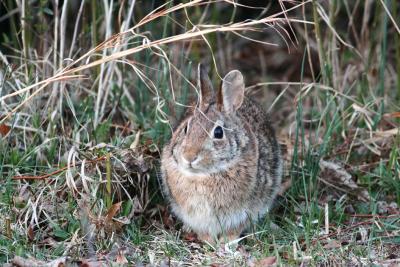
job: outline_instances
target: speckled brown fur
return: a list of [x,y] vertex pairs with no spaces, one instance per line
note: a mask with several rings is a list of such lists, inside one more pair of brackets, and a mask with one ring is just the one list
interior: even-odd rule
[[[200,102],[190,115],[185,118],[174,132],[170,142],[164,148],[162,155],[162,187],[170,203],[173,212],[187,226],[204,238],[211,237],[215,239],[225,234],[231,238],[239,234],[250,222],[254,222],[267,212],[280,187],[282,167],[281,158],[278,144],[265,112],[256,104],[244,96],[244,85],[242,75],[237,71],[231,71],[225,77],[219,93],[214,92],[210,81],[204,70],[199,66],[199,81],[198,85],[201,93]],[[214,137],[214,129],[219,126],[223,128],[223,138]]]

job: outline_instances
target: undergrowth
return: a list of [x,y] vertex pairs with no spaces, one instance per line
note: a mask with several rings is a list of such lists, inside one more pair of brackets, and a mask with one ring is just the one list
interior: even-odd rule
[[[400,87],[399,3],[393,0],[359,1],[275,1],[266,6],[250,7],[248,1],[201,1],[167,2],[131,1],[1,1],[0,76],[0,262],[22,266],[62,262],[66,264],[113,263],[192,265],[230,264],[256,266],[277,265],[362,265],[399,263],[400,247],[400,162],[399,111]],[[182,231],[182,225],[172,217],[158,187],[157,175],[160,154],[174,127],[197,94],[195,70],[199,62],[208,65],[215,85],[233,68],[244,72],[248,96],[254,98],[270,113],[285,159],[284,183],[273,210],[246,233],[238,246],[221,248],[200,243],[193,234]]]

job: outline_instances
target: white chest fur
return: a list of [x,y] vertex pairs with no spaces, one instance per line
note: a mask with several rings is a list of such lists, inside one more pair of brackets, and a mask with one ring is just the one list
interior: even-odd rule
[[185,224],[198,233],[208,233],[214,236],[226,232],[227,230],[236,228],[243,224],[249,216],[248,211],[245,209],[235,210],[234,212],[222,213],[215,210],[208,196],[204,194],[192,194],[187,197],[184,205],[173,204],[172,207],[174,212]]

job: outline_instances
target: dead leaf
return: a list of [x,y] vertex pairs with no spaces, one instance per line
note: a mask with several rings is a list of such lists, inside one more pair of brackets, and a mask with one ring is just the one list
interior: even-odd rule
[[11,129],[12,128],[4,124],[0,124],[0,135],[5,136],[8,134]]
[[27,230],[27,236],[30,241],[33,241],[35,237],[34,230],[33,231],[33,226],[31,225],[30,224]]
[[160,210],[161,216],[162,221],[166,229],[173,229],[175,223],[171,215],[166,207],[161,205],[158,205]]
[[261,259],[255,260],[251,260],[249,263],[248,261],[248,266],[255,267],[263,267],[272,266],[276,266],[276,257],[274,256],[269,256],[271,257],[266,257]]
[[197,236],[194,232],[190,232],[188,233],[184,233],[183,235],[183,239],[186,241],[195,242],[197,240]]
[[383,115],[383,117],[388,118],[400,118],[400,112],[394,112],[392,113],[387,113]]
[[319,176],[320,180],[325,183],[334,188],[356,196],[360,200],[365,202],[369,201],[370,197],[368,192],[365,188],[360,188],[352,178],[352,175],[349,173],[341,166],[337,163],[329,161],[327,161],[320,159],[319,166],[321,170]]
[[111,222],[113,218],[117,213],[120,209],[122,204],[122,202],[118,202],[118,203],[113,204],[109,209],[107,212],[106,216],[106,220],[109,222]]
[[329,240],[328,239],[327,244],[324,245],[324,248],[327,249],[333,249],[340,248],[341,246],[341,244],[336,240]]
[[12,264],[15,266],[19,267],[38,266],[44,264],[44,262],[40,261],[37,260],[32,258],[33,259],[26,259],[19,256],[15,256],[12,260]]
[[92,260],[88,259],[83,259],[85,260],[82,260],[79,266],[82,267],[100,267],[105,266],[105,262],[103,261]]
[[51,261],[50,262],[46,262],[38,260],[34,258],[23,258],[19,256],[15,256],[12,260],[11,263],[12,261],[13,266],[22,267],[34,267],[39,266],[54,267],[58,267],[69,266],[67,263],[67,257],[61,257]]
[[127,264],[128,262],[128,261],[125,256],[123,251],[119,251],[116,257],[116,263],[119,264]]

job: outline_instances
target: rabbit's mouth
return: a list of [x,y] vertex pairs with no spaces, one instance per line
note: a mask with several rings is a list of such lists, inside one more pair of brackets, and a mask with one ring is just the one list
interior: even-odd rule
[[202,174],[204,174],[204,170],[202,169],[198,169],[188,166],[184,166],[180,164],[179,163],[180,169],[180,171],[184,174],[190,176]]
[[181,154],[178,158],[177,163],[181,172],[186,175],[196,175],[203,174],[207,173],[207,169],[202,165],[203,158],[201,156],[197,156],[196,158],[189,161],[182,155]]
[[183,159],[178,164],[180,165],[181,169],[185,171],[185,172],[196,173],[204,172],[203,168],[200,167],[198,163],[194,162],[188,162]]

